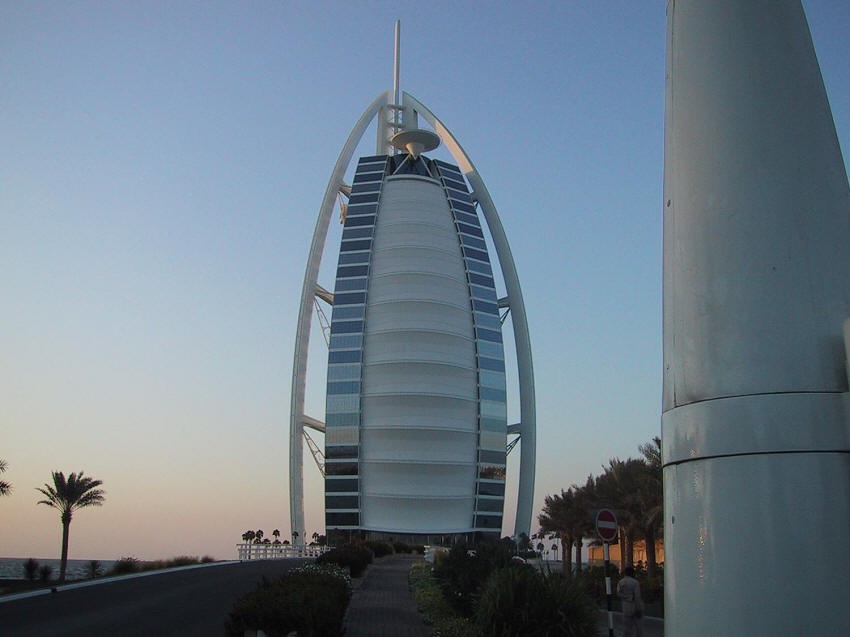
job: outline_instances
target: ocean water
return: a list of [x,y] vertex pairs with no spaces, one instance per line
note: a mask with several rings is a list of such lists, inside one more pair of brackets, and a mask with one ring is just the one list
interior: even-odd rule
[[[25,579],[23,564],[29,558],[0,558],[0,579]],[[66,580],[72,580],[87,579],[87,566],[91,560],[69,559],[67,565]],[[58,578],[60,566],[60,559],[35,558],[39,566],[48,565],[53,568],[52,579]],[[104,575],[109,571],[114,563],[114,560],[100,560],[101,567],[100,574]]]

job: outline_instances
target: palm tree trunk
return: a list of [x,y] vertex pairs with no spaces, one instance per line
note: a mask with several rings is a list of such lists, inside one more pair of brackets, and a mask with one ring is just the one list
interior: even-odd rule
[[66,574],[66,573],[69,539],[69,532],[70,520],[65,520],[63,516],[62,524],[63,526],[62,538],[61,557],[60,565],[59,584],[64,583]]
[[563,574],[570,578],[572,574],[572,538],[562,534],[562,540],[561,544],[563,565]]
[[583,540],[579,536],[575,542],[575,550],[576,572],[581,575],[582,569],[582,554]]
[[625,527],[621,525],[618,530],[619,545],[620,553],[620,572],[622,573],[627,565],[626,558],[626,532]]
[[655,576],[656,572],[656,563],[655,538],[655,528],[650,525],[646,530],[645,535],[646,548],[647,566],[647,575],[651,578]]
[[634,531],[630,529],[627,533],[626,540],[626,566],[634,566]]

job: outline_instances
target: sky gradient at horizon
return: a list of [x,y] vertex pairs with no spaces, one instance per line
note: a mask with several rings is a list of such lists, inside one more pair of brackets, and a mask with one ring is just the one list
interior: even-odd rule
[[[401,85],[444,120],[472,158],[495,200],[516,261],[529,319],[537,389],[538,434],[535,517],[545,495],[582,481],[613,457],[637,456],[637,446],[660,434],[661,360],[661,204],[664,102],[665,2],[551,2],[498,4],[353,2],[283,3],[5,3],[0,6],[0,254],[0,451],[14,492],[0,500],[0,556],[58,556],[61,529],[56,512],[34,503],[51,470],[83,471],[104,481],[105,505],[76,514],[71,530],[70,557],[113,559],[127,554],[146,559],[188,554],[232,558],[241,533],[249,529],[289,531],[288,478],[289,388],[299,296],[316,214],[337,155],[361,111],[392,83],[392,24],[402,20]],[[850,4],[811,0],[804,3],[845,158],[850,139]],[[313,329],[307,411],[321,418],[324,374],[321,334]],[[305,456],[307,533],[323,528],[320,475]],[[333,223],[319,282],[331,288],[340,228]],[[363,153],[374,151],[374,135],[367,134]],[[519,419],[515,393],[508,419]]]

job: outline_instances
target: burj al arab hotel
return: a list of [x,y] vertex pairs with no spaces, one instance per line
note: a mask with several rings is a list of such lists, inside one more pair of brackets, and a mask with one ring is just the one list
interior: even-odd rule
[[[399,28],[397,23],[394,86],[371,103],[354,126],[336,162],[319,211],[304,278],[296,334],[291,399],[290,444],[290,504],[294,541],[304,541],[303,464],[305,442],[325,477],[325,521],[328,535],[397,539],[427,543],[434,537],[498,538],[502,531],[506,485],[518,491],[514,535],[530,532],[535,472],[535,399],[532,360],[525,308],[515,265],[497,210],[478,171],[455,137],[435,114],[410,94],[398,91]],[[314,307],[320,315],[325,304],[332,308],[328,344],[326,410],[324,420],[304,413],[308,346]],[[343,227],[333,293],[319,284],[318,275],[329,226],[338,201]],[[510,319],[515,342],[520,422],[508,424],[503,322]],[[376,154],[359,158],[350,185],[344,181],[358,144],[373,120],[378,121]],[[519,442],[520,461],[518,480],[506,475],[506,457]],[[454,164],[425,156],[442,143],[450,151]],[[324,446],[315,442],[307,429],[324,433]],[[505,290],[499,292],[493,270],[499,267]]]

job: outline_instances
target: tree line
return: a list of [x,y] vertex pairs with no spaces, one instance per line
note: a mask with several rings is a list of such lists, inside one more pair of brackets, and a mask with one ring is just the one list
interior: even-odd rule
[[572,572],[572,547],[574,547],[577,571],[581,571],[581,551],[585,538],[595,536],[595,511],[604,508],[612,509],[617,517],[622,567],[633,566],[634,543],[640,539],[646,542],[647,576],[654,577],[657,569],[656,540],[663,537],[663,490],[661,440],[655,436],[651,442],[639,446],[641,457],[622,460],[613,457],[598,476],[590,475],[583,485],[574,485],[558,494],[546,496],[543,509],[538,518],[541,537],[548,533],[556,534],[562,539],[564,572]]

